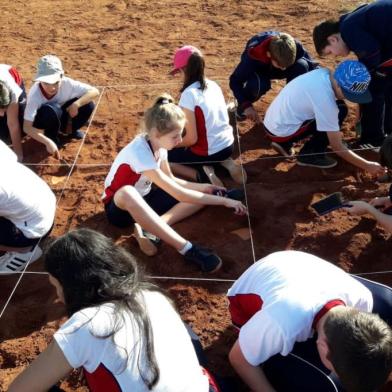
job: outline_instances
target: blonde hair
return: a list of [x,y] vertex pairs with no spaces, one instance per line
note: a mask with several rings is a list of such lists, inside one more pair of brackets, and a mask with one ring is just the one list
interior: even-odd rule
[[11,101],[11,92],[7,85],[4,82],[0,81],[0,108],[6,108],[10,105]]
[[185,120],[185,115],[181,108],[174,103],[174,99],[169,94],[165,93],[157,97],[153,105],[145,111],[143,124],[142,125],[142,130],[148,134],[153,128],[157,129],[160,134],[164,135],[174,130],[179,124],[184,126]]
[[294,64],[296,56],[296,43],[294,39],[291,35],[284,33],[280,33],[272,38],[269,47],[269,51],[272,59],[278,63],[282,67],[286,68]]

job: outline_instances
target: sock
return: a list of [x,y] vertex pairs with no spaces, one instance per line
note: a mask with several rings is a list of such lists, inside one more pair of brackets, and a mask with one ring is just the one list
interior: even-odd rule
[[191,249],[193,245],[192,244],[191,242],[187,241],[183,248],[180,251],[179,249],[179,253],[182,255],[185,255],[187,251]]

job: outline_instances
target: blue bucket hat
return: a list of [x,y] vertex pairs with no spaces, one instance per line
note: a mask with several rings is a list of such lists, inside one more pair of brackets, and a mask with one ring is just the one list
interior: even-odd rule
[[369,84],[371,80],[371,77],[366,67],[361,62],[352,60],[347,60],[340,63],[337,67],[334,73],[334,77],[340,88],[341,88],[345,98],[352,102],[362,104],[371,102],[372,97],[368,89]]

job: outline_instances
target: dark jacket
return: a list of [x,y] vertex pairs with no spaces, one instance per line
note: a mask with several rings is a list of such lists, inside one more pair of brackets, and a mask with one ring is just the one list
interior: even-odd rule
[[[269,49],[269,43],[273,36],[279,34],[279,32],[267,31],[258,34],[250,39],[247,43],[244,52],[242,53],[240,62],[230,77],[230,87],[240,107],[245,108],[251,106],[251,102],[246,102],[246,98],[243,93],[244,84],[255,72],[263,78],[274,79],[274,74],[282,74],[281,78],[285,78],[284,74],[290,67],[283,71],[272,66],[271,59],[267,56],[267,52]],[[296,62],[300,59],[305,59],[311,65],[310,69],[314,69],[317,65],[305,50],[300,42],[296,41],[296,46],[297,50],[296,57]]]
[[382,63],[392,58],[392,0],[378,0],[370,4],[361,6],[350,13],[343,15],[340,19],[340,32],[343,40],[351,51],[355,53],[360,61],[366,65],[370,72],[376,68]]

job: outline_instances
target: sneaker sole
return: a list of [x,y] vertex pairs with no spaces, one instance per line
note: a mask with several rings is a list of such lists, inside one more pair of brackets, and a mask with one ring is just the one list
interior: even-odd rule
[[158,250],[156,246],[151,242],[151,240],[144,236],[142,230],[141,226],[135,223],[135,227],[133,235],[137,242],[141,251],[148,256],[153,256],[157,254]]
[[314,168],[326,169],[335,167],[337,165],[337,161],[328,165],[320,165],[309,163],[307,163],[301,162],[297,160],[297,165],[301,166],[316,167]]
[[213,273],[214,273],[218,271],[222,266],[223,263],[221,259],[220,262],[213,270],[207,271],[201,271],[206,273],[210,273],[208,274]]
[[278,144],[274,142],[272,142],[271,145],[270,145],[273,150],[279,154],[280,154],[287,158],[293,158],[295,154],[294,150],[291,147],[290,152],[290,154],[288,154],[286,150]]

